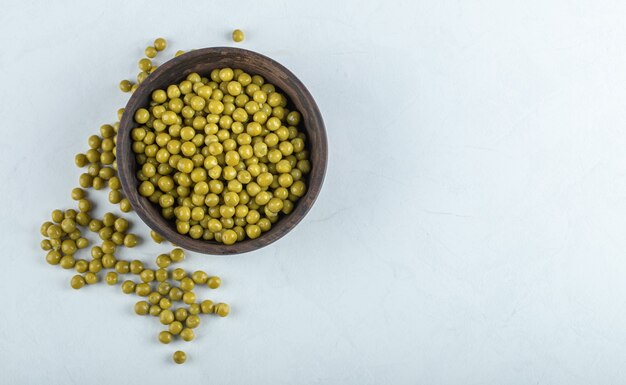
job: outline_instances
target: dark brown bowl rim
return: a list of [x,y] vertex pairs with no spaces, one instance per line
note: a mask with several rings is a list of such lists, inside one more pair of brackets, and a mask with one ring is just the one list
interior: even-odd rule
[[[206,254],[225,255],[239,254],[256,250],[266,246],[280,239],[295,227],[308,213],[318,196],[324,180],[328,157],[327,138],[324,123],[318,107],[313,97],[301,81],[283,65],[268,57],[253,51],[229,47],[213,47],[194,50],[174,58],[160,66],[142,82],[130,98],[120,121],[117,146],[118,172],[124,194],[129,200],[132,207],[146,225],[172,243],[186,249]],[[225,58],[234,56],[233,60],[239,59],[253,60],[268,71],[259,74],[282,90],[301,113],[303,118],[303,126],[309,138],[314,130],[318,139],[311,150],[312,170],[308,177],[308,188],[306,193],[297,203],[293,212],[282,218],[266,233],[255,239],[249,239],[230,245],[226,245],[200,239],[196,240],[186,235],[179,234],[168,221],[164,219],[148,199],[139,195],[137,187],[138,183],[129,161],[135,162],[131,147],[130,132],[135,125],[133,117],[136,110],[146,106],[151,92],[158,88],[155,84],[161,77],[165,77],[181,64],[207,55],[215,55]],[[194,71],[188,70],[180,74],[179,81]]]

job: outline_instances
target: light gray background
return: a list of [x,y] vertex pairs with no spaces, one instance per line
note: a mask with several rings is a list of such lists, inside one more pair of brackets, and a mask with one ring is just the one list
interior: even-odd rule
[[[194,383],[257,384],[614,384],[626,382],[626,44],[626,4],[622,1],[243,1],[195,2],[161,1],[53,2],[4,0],[0,14],[0,154],[2,322],[0,328],[0,384],[169,383],[183,379]],[[110,122],[129,97],[116,89],[120,79],[133,77],[144,47],[159,35],[169,39],[168,56],[179,49],[232,45],[228,33],[239,26],[248,36],[241,46],[271,56],[296,73],[316,98],[328,128],[330,155],[326,184],[315,206],[303,222],[284,239],[260,251],[230,258],[190,254],[185,266],[221,275],[225,285],[210,297],[232,303],[232,315],[225,319],[209,318],[197,331],[197,341],[161,346],[155,339],[162,326],[154,319],[136,317],[131,310],[137,297],[120,295],[120,289],[101,285],[76,292],[67,285],[72,273],[46,264],[39,243],[39,227],[53,208],[73,206],[69,193],[81,172],[73,166],[73,155],[86,148],[86,138],[103,123]],[[169,247],[149,242],[121,255],[149,260]],[[185,366],[169,364],[172,351],[183,348],[190,358]],[[148,229],[131,215],[137,233],[146,237]],[[99,213],[112,209],[99,194]]]

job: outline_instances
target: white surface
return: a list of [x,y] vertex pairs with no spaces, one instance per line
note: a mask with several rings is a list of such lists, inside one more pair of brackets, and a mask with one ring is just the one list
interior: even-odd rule
[[[626,3],[618,1],[448,1],[182,2],[153,0],[141,2],[3,2],[0,18],[0,115],[2,119],[0,193],[3,201],[0,284],[3,301],[0,335],[0,384],[172,383],[183,378],[191,383],[258,384],[606,384],[626,382],[626,237],[626,45]],[[204,321],[194,342],[161,346],[156,340],[159,321],[132,315],[135,297],[120,295],[120,289],[101,285],[74,293],[67,284],[72,273],[46,265],[39,247],[38,228],[54,207],[71,207],[70,192],[81,172],[73,166],[73,155],[86,147],[86,138],[103,123],[111,122],[128,97],[116,90],[119,79],[133,77],[144,46],[157,36],[169,38],[168,56],[178,49],[232,44],[227,35],[237,26],[248,34],[243,47],[271,56],[296,73],[316,97],[328,130],[331,156],[324,190],[307,218],[284,239],[260,251],[228,258],[192,254],[185,265],[221,275],[226,283],[210,297],[233,304],[232,317]],[[147,259],[169,248],[148,243],[122,255]],[[190,358],[183,367],[170,364],[172,351],[183,348]],[[134,220],[138,233],[147,235],[146,227]],[[113,209],[101,199],[100,212]]]

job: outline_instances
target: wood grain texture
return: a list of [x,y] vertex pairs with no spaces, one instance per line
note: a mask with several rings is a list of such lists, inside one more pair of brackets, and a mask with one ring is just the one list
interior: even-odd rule
[[[255,250],[270,244],[281,238],[296,226],[308,212],[314,203],[322,186],[327,166],[328,150],[326,132],[321,114],[312,96],[298,78],[282,65],[263,55],[244,49],[224,47],[216,47],[194,50],[166,62],[146,78],[132,95],[127,104],[119,126],[117,142],[117,155],[118,171],[123,191],[140,218],[152,229],[169,241],[183,248],[201,253],[222,255],[243,253]],[[176,231],[174,222],[163,218],[158,207],[138,193],[137,164],[132,148],[131,130],[136,126],[133,118],[136,110],[148,105],[152,91],[156,89],[165,89],[168,85],[178,83],[191,73],[196,72],[207,77],[213,69],[224,67],[239,68],[253,75],[258,73],[288,96],[291,105],[302,114],[302,122],[299,128],[305,131],[312,169],[307,179],[308,191],[296,204],[292,213],[281,218],[270,230],[254,240],[247,239],[229,246],[212,241],[195,240],[187,235],[181,235]]]

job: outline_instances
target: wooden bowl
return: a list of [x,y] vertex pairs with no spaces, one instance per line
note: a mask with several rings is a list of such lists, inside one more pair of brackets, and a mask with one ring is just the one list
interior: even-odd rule
[[[254,52],[238,48],[216,47],[195,50],[184,54],[165,63],[146,78],[132,95],[127,104],[119,126],[116,151],[119,176],[124,193],[139,216],[150,228],[172,243],[189,250],[210,254],[234,254],[252,251],[268,245],[282,237],[291,230],[303,219],[314,203],[322,186],[326,170],[328,149],[325,129],[321,114],[313,98],[301,81],[285,67],[270,58]],[[135,177],[138,166],[132,148],[131,130],[135,127],[134,116],[137,109],[148,106],[153,89],[164,89],[171,84],[176,84],[185,79],[188,74],[195,72],[207,77],[213,69],[223,67],[239,68],[253,75],[258,74],[274,85],[287,96],[291,104],[302,114],[302,120],[299,128],[305,131],[312,169],[307,179],[307,193],[296,202],[293,212],[280,218],[269,230],[256,239],[246,239],[233,245],[226,245],[213,241],[197,240],[177,232],[173,221],[166,220],[160,213],[160,208],[138,193],[139,180]]]

